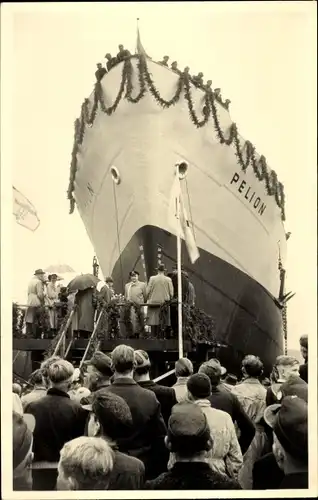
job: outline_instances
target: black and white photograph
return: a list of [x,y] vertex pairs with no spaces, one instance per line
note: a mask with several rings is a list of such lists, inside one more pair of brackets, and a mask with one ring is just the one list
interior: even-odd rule
[[1,14],[1,478],[3,499],[132,498],[208,498],[317,497],[317,50],[316,1],[224,2],[68,2],[2,3]]

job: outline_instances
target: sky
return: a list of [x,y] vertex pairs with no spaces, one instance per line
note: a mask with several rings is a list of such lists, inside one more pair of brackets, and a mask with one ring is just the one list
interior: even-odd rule
[[136,18],[139,17],[142,42],[147,52],[157,61],[166,53],[182,67],[189,66],[193,74],[202,71],[206,80],[212,79],[214,87],[220,87],[224,98],[231,98],[230,113],[242,136],[250,140],[267,160],[285,186],[286,198],[286,230],[292,233],[288,242],[287,289],[297,293],[289,303],[288,316],[289,347],[297,348],[300,334],[316,335],[317,290],[316,277],[316,213],[316,69],[316,2],[225,2],[179,3],[93,3],[57,4],[51,3],[2,5],[2,35],[6,41],[1,64],[5,67],[4,88],[6,117],[5,128],[6,139],[3,143],[2,173],[5,168],[8,190],[1,199],[10,204],[11,184],[24,193],[36,207],[41,221],[39,229],[33,233],[15,223],[11,215],[11,233],[12,296],[24,303],[27,284],[35,269],[64,262],[79,272],[91,272],[94,251],[78,214],[68,215],[69,206],[66,195],[73,138],[73,122],[80,112],[81,102],[91,93],[96,65],[108,51],[115,54],[120,43],[134,53],[136,42]]

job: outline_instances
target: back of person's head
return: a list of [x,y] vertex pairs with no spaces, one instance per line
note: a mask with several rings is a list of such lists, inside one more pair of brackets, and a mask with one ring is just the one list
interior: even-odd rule
[[148,355],[146,351],[140,350],[135,350],[135,368],[134,372],[137,377],[142,375],[149,374],[151,366],[151,363]]
[[175,373],[177,378],[180,377],[188,377],[192,375],[193,373],[193,365],[191,361],[187,358],[181,358],[176,361],[175,366]]
[[278,464],[284,471],[287,464],[291,464],[295,467],[303,468],[308,466],[308,405],[304,400],[296,396],[287,396],[283,398],[281,405],[272,405],[266,409],[265,417],[272,427],[274,434],[274,440],[273,451]]
[[48,369],[51,364],[62,359],[60,356],[52,356],[48,358],[47,358],[41,363],[40,368],[42,371],[44,381],[46,385],[49,385],[48,374]]
[[25,414],[22,416],[14,411],[12,412],[13,424],[12,430],[13,448],[13,480],[14,490],[28,490],[32,489],[32,477],[31,470],[29,467],[33,459],[32,447],[33,443],[33,433],[35,426],[35,420],[33,415]]
[[97,351],[93,354],[92,358],[85,363],[86,373],[90,379],[90,386],[95,384],[100,381],[104,380],[108,380],[113,375],[112,362],[110,357],[101,351]]
[[30,375],[29,380],[30,385],[34,386],[38,386],[43,384],[44,382],[43,376],[43,372],[41,369],[37,369]]
[[91,412],[88,427],[88,432],[89,436],[102,436],[106,437],[115,443],[120,439],[130,436],[132,429],[133,422],[131,412],[129,407],[125,400],[116,394],[104,390],[100,390],[93,394],[93,401],[91,405],[84,405],[83,408]]
[[221,381],[222,369],[220,362],[216,359],[210,359],[210,360],[203,363],[199,368],[199,372],[208,376],[210,380],[212,386],[217,386],[220,382]]
[[302,347],[306,347],[304,348],[308,349],[308,335],[302,335],[299,340],[300,346]]
[[103,490],[108,489],[110,478],[110,474],[113,468],[113,453],[111,448],[107,441],[101,438],[82,436],[66,443],[60,453],[60,459],[58,467],[58,473],[57,488],[60,490]]
[[74,366],[69,362],[65,360],[61,359],[50,364],[47,371],[48,378],[51,385],[55,387],[59,387],[64,388],[64,386],[70,387],[72,383],[72,379],[74,371]]
[[19,397],[20,395],[21,397],[22,389],[21,385],[17,383],[13,383],[12,388],[12,392],[18,395]]
[[257,378],[261,376],[263,372],[263,364],[260,358],[254,355],[248,355],[246,356],[245,356],[242,362],[242,370],[243,374],[248,376],[249,377]]
[[187,387],[189,395],[189,400],[208,399],[211,394],[211,383],[209,378],[206,374],[202,373],[198,373],[191,375],[187,382]]
[[168,422],[168,433],[165,441],[168,449],[172,452],[176,453],[178,456],[186,459],[210,450],[212,445],[209,426],[205,415],[199,406],[191,403],[178,403],[173,407],[171,415]]
[[134,350],[132,347],[122,344],[115,347],[111,354],[112,366],[113,370],[119,374],[123,374],[134,371],[135,366],[135,357]]

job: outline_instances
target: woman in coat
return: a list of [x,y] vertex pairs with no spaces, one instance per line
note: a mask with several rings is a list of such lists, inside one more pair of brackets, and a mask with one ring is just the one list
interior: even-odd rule
[[56,274],[52,274],[48,276],[48,281],[45,301],[48,306],[48,311],[51,329],[53,333],[57,331],[57,312],[55,306],[59,299],[58,298],[59,293],[57,285],[57,280],[58,278]]

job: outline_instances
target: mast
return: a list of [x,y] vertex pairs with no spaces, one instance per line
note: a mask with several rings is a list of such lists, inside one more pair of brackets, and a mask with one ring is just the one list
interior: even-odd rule
[[181,267],[181,234],[180,211],[180,189],[179,164],[176,165],[177,191],[176,205],[177,231],[177,268],[178,290],[178,342],[179,358],[183,358],[183,336],[182,313],[182,290]]

